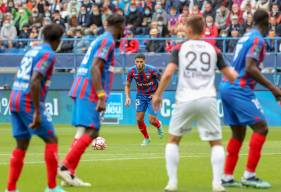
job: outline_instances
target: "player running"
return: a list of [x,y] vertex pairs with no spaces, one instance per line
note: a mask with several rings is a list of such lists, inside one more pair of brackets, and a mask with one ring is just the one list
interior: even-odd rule
[[45,107],[44,103],[52,74],[56,58],[54,50],[56,50],[60,44],[60,40],[63,34],[63,30],[61,26],[56,24],[51,24],[44,27],[42,33],[43,33],[44,43],[30,49],[24,56],[22,60],[14,82],[12,88],[10,99],[11,123],[12,123],[13,135],[16,140],[17,146],[13,151],[10,160],[9,178],[8,179],[7,192],[18,191],[16,185],[21,173],[24,163],[24,158],[33,134],[38,135],[45,143],[45,161],[47,170],[48,186],[44,192],[63,192],[65,191],[56,184],[56,180],[58,161],[57,157],[58,143],[54,128],[51,122],[49,121],[44,113]]
[[221,183],[221,178],[223,174],[224,154],[224,149],[221,143],[222,135],[220,121],[217,112],[217,105],[215,85],[214,84],[216,66],[230,81],[234,81],[238,74],[225,64],[222,54],[214,47],[205,41],[201,40],[204,29],[204,21],[202,17],[198,16],[188,17],[186,24],[186,32],[189,40],[178,46],[172,52],[170,63],[168,64],[159,84],[158,88],[152,100],[154,109],[158,111],[161,104],[161,97],[163,92],[168,85],[173,75],[177,69],[179,70],[178,77],[179,79],[176,94],[176,101],[169,127],[169,137],[165,152],[166,162],[166,166],[169,179],[168,185],[165,187],[165,191],[178,191],[178,186],[177,171],[179,160],[179,144],[183,135],[191,130],[193,121],[196,121],[201,140],[209,142],[211,149],[211,160],[213,175],[212,187],[214,192],[221,192],[225,190]]
[[73,99],[74,102],[73,111],[72,123],[77,129],[72,145],[61,166],[58,173],[61,179],[68,184],[74,186],[91,186],[91,184],[84,182],[75,176],[75,172],[81,157],[85,150],[95,138],[99,136],[100,122],[100,113],[106,110],[106,100],[110,93],[113,77],[114,57],[115,41],[120,39],[123,33],[125,25],[125,20],[123,16],[117,14],[113,14],[108,17],[106,21],[107,24],[105,33],[101,35],[92,42],[78,70],[69,94]]
[[269,16],[267,12],[263,10],[257,10],[254,14],[254,21],[255,27],[249,32],[244,35],[238,42],[233,60],[232,65],[239,74],[239,76],[233,84],[226,80],[221,83],[220,89],[224,112],[224,118],[225,124],[230,125],[232,132],[232,136],[228,143],[226,161],[224,171],[225,176],[222,181],[224,186],[240,186],[240,183],[234,180],[233,173],[239,156],[239,152],[246,134],[246,127],[249,126],[252,128],[253,132],[249,145],[248,159],[245,172],[241,180],[242,185],[255,187],[258,188],[269,188],[271,185],[267,182],[256,177],[256,170],[261,154],[262,147],[266,139],[268,128],[265,118],[260,105],[253,91],[257,82],[269,89],[273,94],[277,100],[281,98],[281,93],[280,89],[276,87],[261,74],[260,69],[260,63],[264,60],[266,46],[263,36],[267,34],[269,25],[268,20]]
[[161,76],[158,70],[152,66],[145,64],[145,55],[141,54],[137,54],[135,57],[135,66],[131,67],[128,72],[126,86],[125,85],[126,102],[126,106],[129,106],[131,104],[130,89],[131,83],[134,78],[137,87],[136,106],[136,117],[138,126],[140,131],[143,135],[144,139],[141,145],[144,146],[148,145],[151,141],[148,133],[146,125],[144,121],[145,112],[148,111],[149,115],[149,120],[150,124],[157,128],[159,139],[163,138],[164,133],[162,128],[161,123],[157,118],[157,113],[153,109],[151,103],[152,96],[155,92],[158,86],[158,82]]

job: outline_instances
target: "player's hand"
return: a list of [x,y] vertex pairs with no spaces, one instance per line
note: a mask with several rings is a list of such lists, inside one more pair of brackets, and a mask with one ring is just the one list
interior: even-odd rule
[[131,98],[127,97],[126,98],[125,104],[127,108],[131,103]]
[[271,91],[277,101],[279,101],[280,104],[281,101],[281,89],[277,87],[274,87]]
[[161,97],[157,95],[153,95],[152,98],[152,104],[154,111],[159,111],[161,107],[162,102],[162,98]]
[[38,112],[34,112],[33,116],[33,120],[31,124],[28,126],[32,129],[36,129],[40,127],[41,120],[40,113]]
[[106,101],[105,97],[100,97],[98,100],[97,104],[96,109],[98,112],[101,112],[106,110]]

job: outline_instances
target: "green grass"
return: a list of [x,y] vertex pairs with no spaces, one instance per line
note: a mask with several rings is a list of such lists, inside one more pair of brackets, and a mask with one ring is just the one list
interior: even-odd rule
[[[77,174],[84,180],[93,183],[93,188],[65,188],[70,192],[153,192],[162,191],[167,181],[164,157],[164,149],[166,138],[159,140],[155,131],[152,127],[148,128],[153,141],[149,147],[140,147],[142,139],[135,126],[103,126],[101,133],[107,140],[108,149],[104,151],[94,151],[89,147],[79,166]],[[196,129],[194,129],[192,133],[185,136],[180,147],[181,153],[179,172],[179,187],[181,192],[207,192],[211,191],[211,172],[209,154],[210,150],[207,143],[201,142],[198,137]],[[44,145],[38,138],[34,137],[25,160],[26,164],[17,187],[23,192],[42,192],[46,185],[46,177],[44,161]],[[257,171],[258,175],[264,179],[270,181],[273,186],[268,192],[281,192],[281,139],[281,129],[272,128],[267,141],[264,147],[263,156]],[[7,177],[9,155],[14,146],[14,141],[11,136],[10,125],[0,125],[0,191],[5,189]],[[60,140],[60,158],[62,159],[67,151],[75,131],[75,129],[69,126],[57,126],[58,135]],[[241,177],[246,160],[247,146],[245,142],[242,152],[235,174],[237,179]],[[230,192],[249,191],[257,191],[256,189],[244,188],[238,189],[229,189]],[[227,127],[224,130],[224,144],[229,136],[229,131]],[[251,134],[249,130],[248,136]]]

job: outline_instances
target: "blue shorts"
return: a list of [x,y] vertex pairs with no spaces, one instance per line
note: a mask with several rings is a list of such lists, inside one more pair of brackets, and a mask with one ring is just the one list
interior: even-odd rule
[[86,99],[75,99],[72,101],[74,101],[72,117],[72,125],[76,127],[80,126],[82,127],[93,128],[97,130],[101,129],[100,128],[100,111],[99,113],[96,109],[96,103],[94,103]]
[[265,117],[262,109],[253,91],[249,90],[251,89],[236,87],[230,87],[228,84],[227,86],[223,84],[220,86],[220,90],[223,107],[224,113],[224,120],[225,124],[230,125],[253,125],[262,121],[265,121]]
[[13,132],[13,136],[17,139],[23,139],[30,138],[34,134],[39,136],[43,138],[47,138],[54,137],[55,135],[55,130],[52,124],[47,118],[42,109],[41,116],[41,123],[39,128],[35,129],[33,129],[29,128],[29,124],[31,124],[33,120],[33,113],[21,112],[11,112],[11,120]]
[[137,95],[136,100],[136,111],[139,112],[144,112],[148,111],[149,115],[155,116],[156,118],[157,114],[153,109],[151,102],[152,98],[151,96],[147,96]]

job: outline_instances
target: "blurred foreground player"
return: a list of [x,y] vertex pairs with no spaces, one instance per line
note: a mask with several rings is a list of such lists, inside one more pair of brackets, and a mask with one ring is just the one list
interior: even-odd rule
[[192,121],[196,122],[201,140],[209,142],[211,149],[211,160],[213,175],[212,188],[214,192],[221,192],[226,191],[221,184],[221,179],[223,175],[224,153],[224,149],[221,143],[222,135],[220,122],[217,111],[217,106],[216,93],[214,81],[216,67],[231,81],[234,81],[238,74],[225,64],[223,57],[219,50],[207,42],[201,40],[204,29],[204,19],[200,16],[192,16],[186,20],[186,33],[189,40],[175,47],[171,55],[171,59],[161,79],[157,90],[153,98],[153,106],[155,110],[159,109],[163,92],[169,83],[174,73],[178,68],[178,84],[176,94],[176,101],[170,122],[169,129],[169,137],[165,152],[166,162],[166,166],[169,179],[167,186],[165,187],[165,191],[178,191],[178,185],[177,172],[179,160],[179,146],[182,136],[186,133],[190,132],[192,128]]
[[16,139],[17,145],[13,151],[11,156],[10,163],[9,176],[7,188],[7,192],[17,191],[16,184],[20,176],[24,163],[24,159],[32,134],[38,135],[45,143],[45,161],[47,169],[48,186],[44,192],[65,192],[56,184],[56,180],[58,161],[58,150],[57,139],[53,125],[47,118],[44,112],[45,109],[44,104],[48,88],[54,67],[56,58],[54,50],[57,50],[60,43],[60,40],[63,34],[63,30],[61,26],[56,24],[50,24],[43,28],[43,32],[44,43],[41,44],[29,50],[24,56],[22,60],[13,85],[10,100],[11,119],[13,131],[13,135]]
[[91,186],[91,184],[84,182],[75,176],[75,171],[82,155],[86,149],[99,134],[100,124],[100,113],[106,110],[106,100],[109,96],[111,88],[113,77],[114,57],[115,41],[120,39],[122,37],[125,25],[125,20],[123,16],[114,13],[107,18],[106,32],[101,35],[92,42],[78,70],[69,94],[73,99],[74,103],[73,110],[72,124],[77,128],[77,131],[74,140],[70,149],[62,163],[58,173],[61,179],[69,185],[74,186]]
[[262,148],[268,132],[268,127],[263,112],[254,92],[254,89],[257,82],[270,90],[277,100],[281,98],[281,93],[280,89],[276,87],[261,74],[260,69],[260,64],[264,59],[266,47],[265,40],[262,38],[268,33],[269,25],[268,21],[269,17],[267,12],[263,10],[257,10],[254,14],[254,28],[243,36],[238,42],[232,63],[232,67],[240,74],[233,84],[226,80],[221,83],[220,90],[224,113],[224,118],[225,124],[230,125],[232,132],[232,137],[229,141],[227,148],[227,154],[224,171],[225,175],[222,181],[224,186],[240,186],[240,183],[234,180],[233,174],[239,155],[240,149],[246,134],[246,127],[249,126],[253,129],[253,133],[249,143],[249,147],[248,158],[245,172],[241,180],[242,185],[258,188],[269,188],[271,185],[267,182],[260,179],[256,176],[256,168],[260,159]]
[[141,145],[144,146],[148,145],[151,141],[148,133],[146,125],[144,121],[145,112],[148,111],[149,115],[149,121],[153,126],[157,128],[159,139],[163,138],[164,133],[160,122],[157,117],[157,113],[152,109],[151,101],[152,97],[156,90],[158,86],[158,82],[160,79],[160,73],[157,69],[152,66],[145,64],[145,55],[141,54],[137,54],[135,57],[135,66],[131,67],[128,72],[126,86],[125,85],[126,102],[126,106],[129,106],[131,104],[130,89],[132,80],[134,79],[136,83],[137,89],[137,94],[135,104],[136,102],[136,117],[138,126],[140,131],[143,135],[144,139]]

